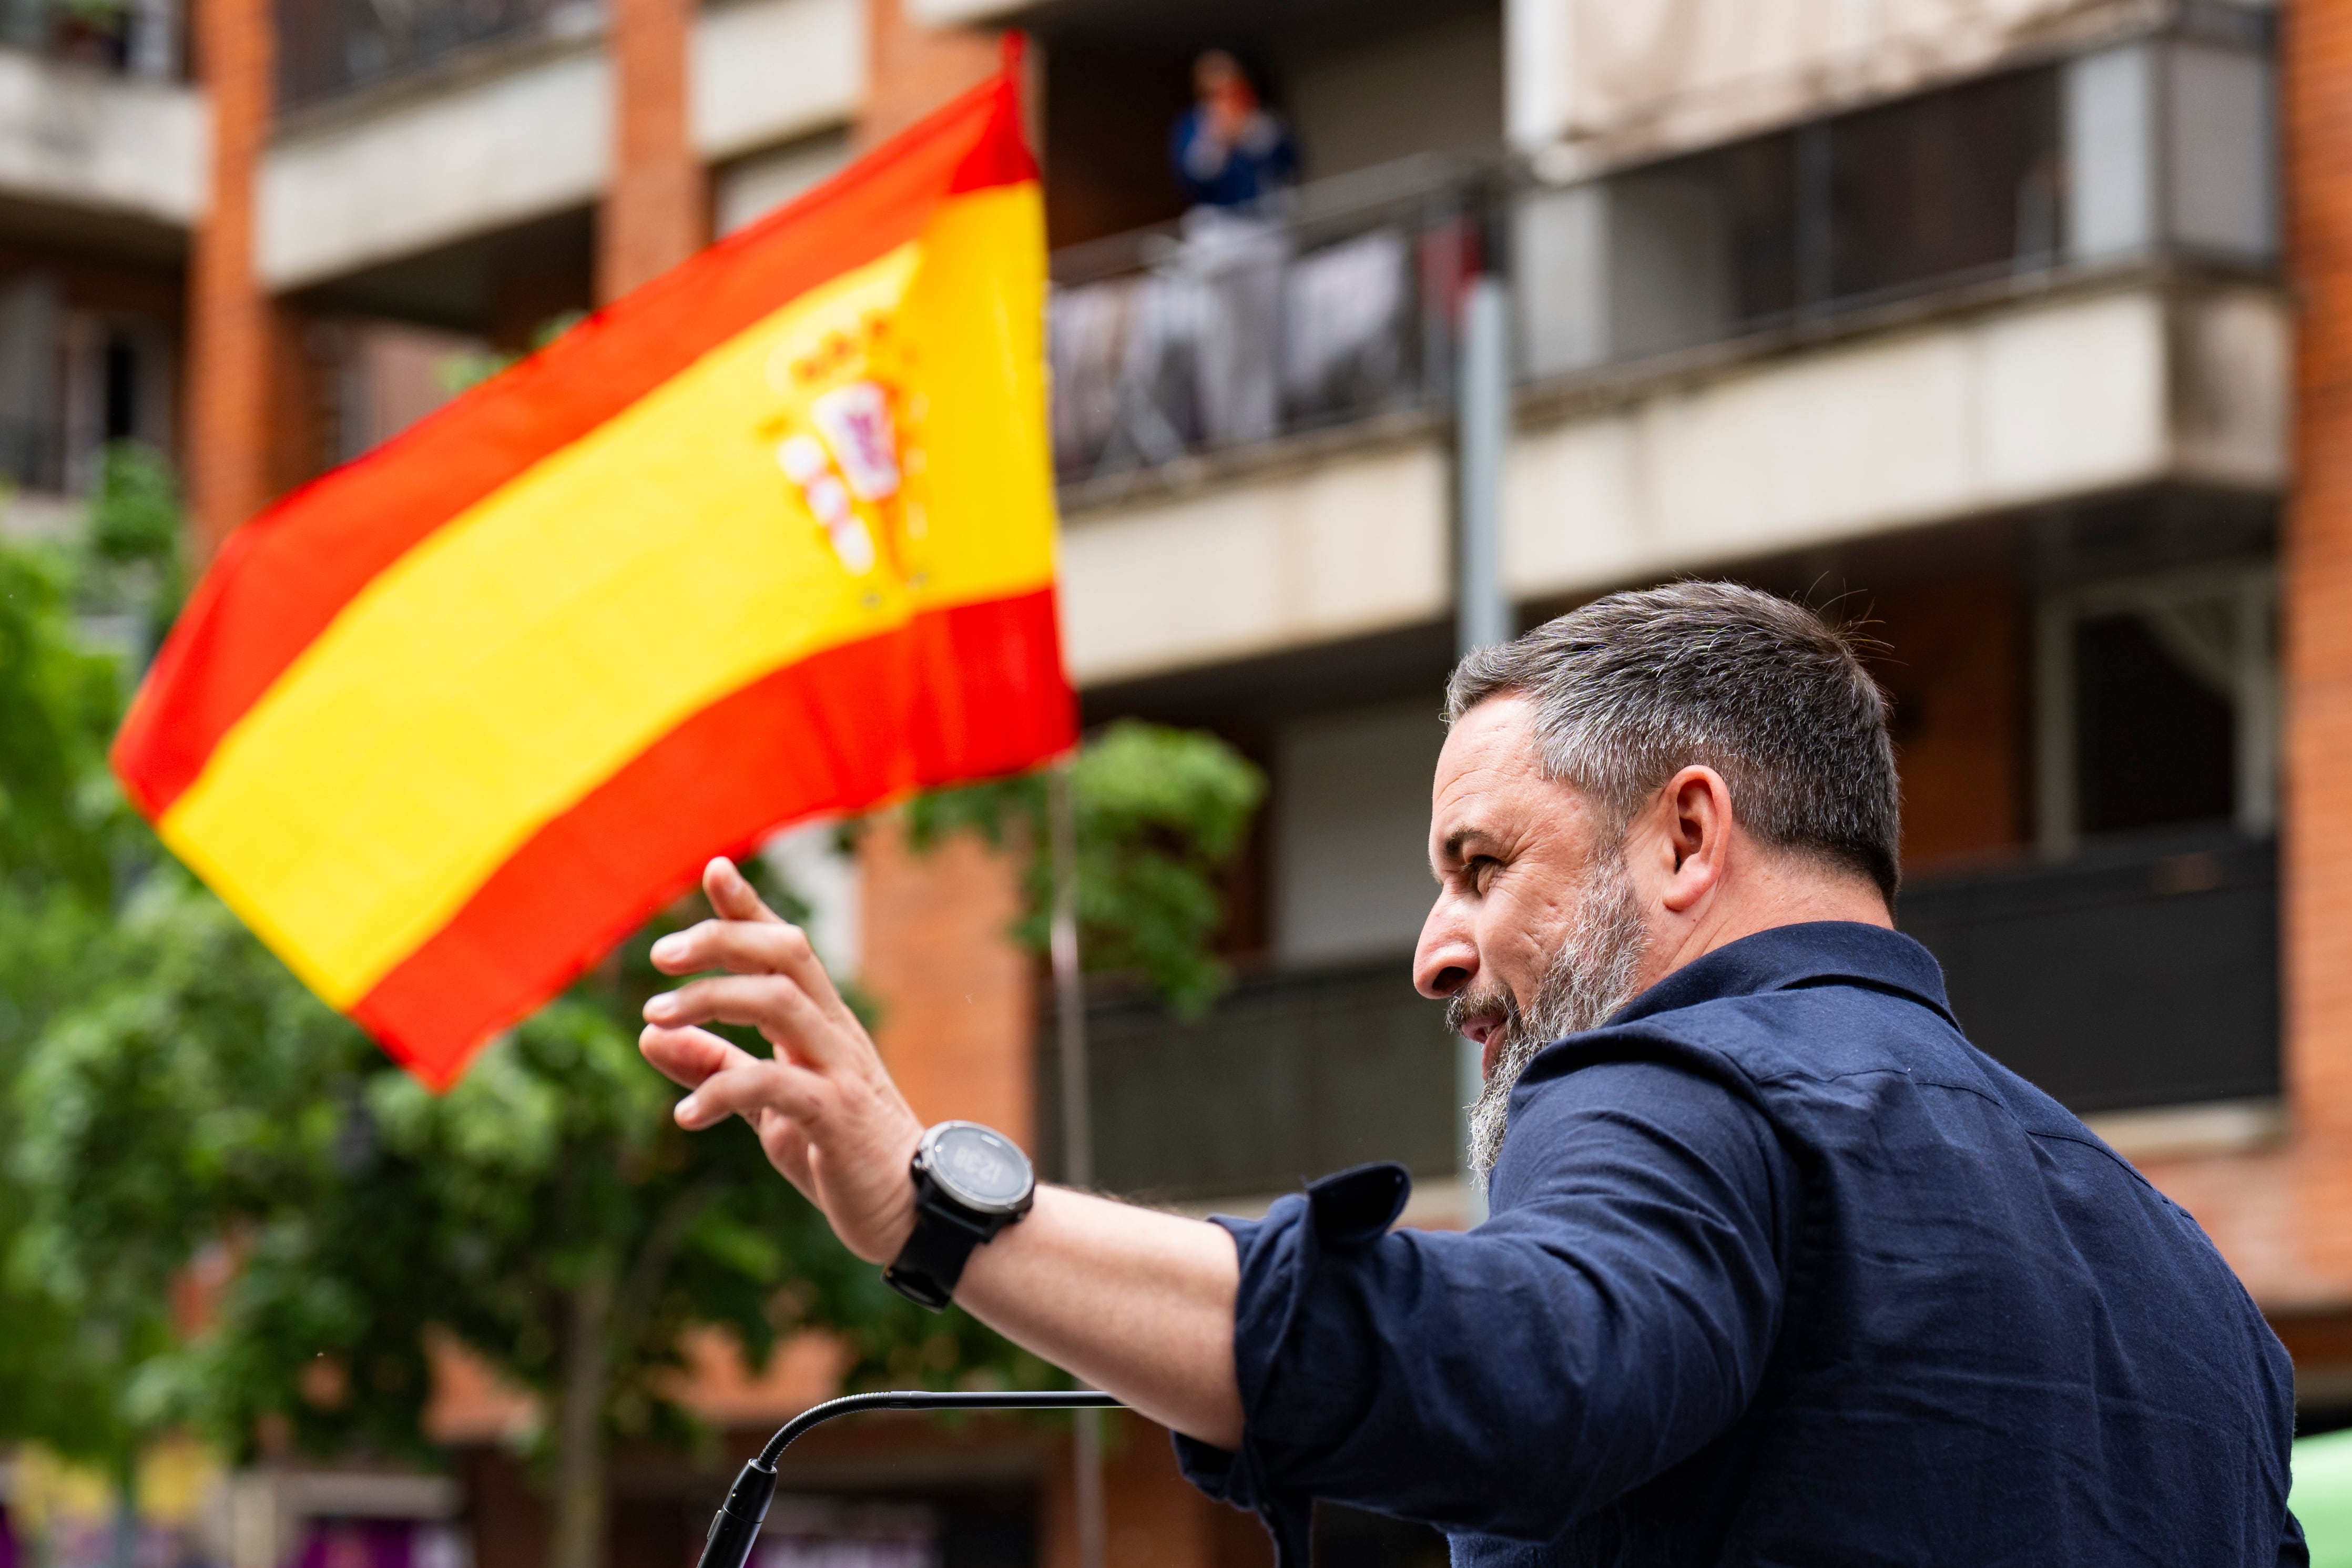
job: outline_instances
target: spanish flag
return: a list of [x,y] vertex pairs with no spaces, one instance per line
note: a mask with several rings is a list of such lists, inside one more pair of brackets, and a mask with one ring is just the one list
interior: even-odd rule
[[1054,585],[1054,504],[1042,360],[1045,261],[1040,190],[1009,69],[781,212],[700,254],[384,446],[292,494],[229,538],[159,655],[114,745],[116,773],[164,839],[314,991],[436,1088],[452,1083],[482,1041],[550,997],[722,853],[806,816],[858,809],[922,787],[1023,769],[1072,743],[1076,716],[1059,651]]

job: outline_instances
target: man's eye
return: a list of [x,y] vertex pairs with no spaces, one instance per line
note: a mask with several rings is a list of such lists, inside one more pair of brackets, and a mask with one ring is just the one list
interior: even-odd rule
[[1475,893],[1485,894],[1500,863],[1489,857],[1476,857],[1470,860],[1465,868],[1467,880]]

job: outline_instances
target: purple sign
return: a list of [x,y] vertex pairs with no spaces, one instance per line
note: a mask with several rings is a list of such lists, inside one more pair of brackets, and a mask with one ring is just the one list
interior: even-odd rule
[[288,1568],[417,1568],[414,1547],[415,1527],[405,1521],[316,1519],[306,1522],[299,1549],[288,1563]]

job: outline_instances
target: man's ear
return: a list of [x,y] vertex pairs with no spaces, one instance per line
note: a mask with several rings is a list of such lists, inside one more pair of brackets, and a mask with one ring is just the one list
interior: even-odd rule
[[1678,915],[1689,912],[1721,883],[1727,871],[1734,818],[1727,786],[1719,773],[1702,764],[1684,767],[1663,787],[1661,801],[1666,841],[1673,853],[1674,866],[1659,895],[1664,909]]

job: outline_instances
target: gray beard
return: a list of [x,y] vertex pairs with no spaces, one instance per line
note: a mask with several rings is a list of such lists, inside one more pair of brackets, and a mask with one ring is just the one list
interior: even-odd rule
[[1457,1032],[1474,1017],[1500,1011],[1504,1021],[1496,1066],[1469,1112],[1469,1156],[1473,1184],[1484,1192],[1505,1140],[1510,1095],[1529,1060],[1548,1045],[1566,1036],[1599,1026],[1633,997],[1647,936],[1620,847],[1595,857],[1585,876],[1578,910],[1561,947],[1541,980],[1531,1005],[1523,1013],[1509,992],[1457,994],[1449,1005],[1448,1024]]

